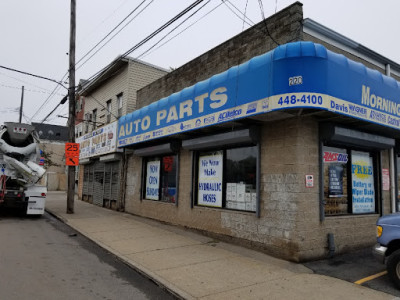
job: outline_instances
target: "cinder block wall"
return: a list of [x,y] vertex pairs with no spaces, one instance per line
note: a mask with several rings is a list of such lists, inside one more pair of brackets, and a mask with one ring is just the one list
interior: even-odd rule
[[[273,255],[296,261],[302,259],[302,251],[312,251],[316,249],[313,254],[317,255],[321,254],[317,248],[322,246],[319,240],[317,245],[312,243],[320,238],[318,179],[318,123],[309,118],[296,118],[290,120],[264,124],[262,128],[261,161],[261,187],[260,191],[261,217],[257,218],[254,213],[218,209],[195,206],[191,208],[191,199],[190,195],[192,183],[192,156],[190,151],[181,150],[179,156],[181,166],[179,177],[179,194],[178,205],[148,200],[140,200],[140,190],[142,174],[142,158],[131,155],[128,161],[126,197],[126,211],[132,213],[191,228],[197,229],[220,236],[224,235],[228,238],[234,238],[237,242],[257,248]],[[305,188],[305,174],[313,174],[315,184],[313,188]]]
[[[318,122],[311,117],[300,116],[289,120],[266,123],[262,127],[261,162],[261,217],[257,218],[254,213],[199,207],[191,208],[192,156],[190,151],[181,150],[179,154],[180,165],[178,206],[172,204],[146,200],[140,201],[140,190],[142,174],[142,158],[131,155],[128,159],[125,206],[127,212],[191,228],[197,229],[229,239],[233,238],[237,241],[280,257],[295,261],[301,261],[323,257],[328,254],[327,233],[334,233],[336,252],[340,253],[364,245],[370,245],[374,240],[374,224],[378,215],[331,217],[321,222],[319,214],[319,159]],[[265,23],[260,23],[181,67],[138,91],[137,108],[140,108],[240,63],[275,48],[276,44],[265,33]],[[303,40],[302,25],[303,16],[301,4],[297,2],[267,20],[269,33],[281,44],[294,41]],[[308,173],[314,176],[314,188],[305,188],[305,177]],[[389,206],[388,193],[383,193],[385,212]],[[384,157],[384,165],[388,164]]]

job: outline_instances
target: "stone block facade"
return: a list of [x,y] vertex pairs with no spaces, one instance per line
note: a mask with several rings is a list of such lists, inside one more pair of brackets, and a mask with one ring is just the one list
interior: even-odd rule
[[[131,154],[127,155],[126,167],[125,208],[126,212],[201,231],[207,234],[262,250],[275,256],[298,262],[324,257],[329,254],[328,241],[328,234],[333,234],[336,253],[341,253],[362,247],[372,245],[375,241],[375,223],[380,214],[329,216],[321,215],[321,186],[320,169],[322,164],[320,134],[320,124],[324,117],[302,114],[301,110],[298,114],[287,114],[284,119],[256,121],[261,131],[260,148],[259,216],[253,212],[198,206],[194,205],[192,188],[195,183],[192,169],[194,156],[192,151],[180,149],[178,153],[179,167],[177,204],[142,199],[143,169],[143,158]],[[306,40],[318,42],[335,52],[343,53],[348,57],[384,73],[384,69],[378,67],[361,58],[345,52],[303,32],[303,20],[302,5],[297,2],[262,22],[236,36],[138,91],[137,98],[137,109],[141,108],[221,72],[275,48],[277,44]],[[383,205],[377,210],[385,214],[390,212],[391,207],[389,190],[379,193],[379,201]],[[380,153],[381,159],[381,167],[389,169],[389,151],[383,149]],[[313,175],[313,187],[306,187],[306,175]],[[148,145],[158,144],[154,142]]]
[[[379,215],[343,216],[326,217],[322,222],[320,219],[319,168],[320,164],[318,122],[311,117],[299,117],[288,120],[263,124],[261,136],[261,161],[260,214],[259,218],[253,213],[195,206],[191,209],[192,165],[192,153],[182,149],[179,153],[179,194],[178,205],[149,200],[141,200],[142,158],[131,155],[128,161],[125,207],[127,212],[198,230],[256,248],[276,256],[295,261],[304,261],[328,256],[328,233],[332,233],[335,238],[336,254],[374,244],[375,238],[375,221]],[[308,173],[314,175],[314,187],[308,189],[305,184],[305,177]],[[382,194],[385,211],[390,207],[389,193]],[[387,159],[387,153],[382,153],[384,158]]]

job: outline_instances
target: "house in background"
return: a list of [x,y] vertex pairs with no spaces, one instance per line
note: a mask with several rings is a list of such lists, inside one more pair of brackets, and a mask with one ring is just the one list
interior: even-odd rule
[[80,81],[80,86],[78,90],[79,100],[82,104],[77,112],[82,117],[83,121],[76,124],[76,142],[80,144],[80,160],[78,184],[78,198],[97,205],[120,210],[124,207],[122,200],[121,185],[121,180],[124,175],[122,166],[124,159],[122,150],[118,151],[116,146],[117,126],[117,120],[122,116],[136,109],[136,94],[137,90],[165,75],[167,71],[153,65],[127,57],[118,57],[102,70],[92,80]]
[[40,141],[40,148],[43,152],[42,155],[44,158],[44,166],[47,170],[44,184],[46,184],[49,191],[67,191],[67,182],[65,162],[65,143],[68,142],[68,127],[64,126],[36,123],[32,123],[39,135]]

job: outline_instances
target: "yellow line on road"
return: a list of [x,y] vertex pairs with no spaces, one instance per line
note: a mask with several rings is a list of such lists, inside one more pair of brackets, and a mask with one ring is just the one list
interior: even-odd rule
[[362,284],[366,282],[377,278],[387,274],[387,271],[383,271],[383,272],[378,273],[364,278],[359,280],[353,283],[361,285]]

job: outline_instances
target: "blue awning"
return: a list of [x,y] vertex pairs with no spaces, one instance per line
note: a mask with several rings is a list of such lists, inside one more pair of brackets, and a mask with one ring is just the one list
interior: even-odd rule
[[298,42],[282,45],[269,52],[251,59],[244,63],[164,98],[120,118],[118,124],[118,147],[125,146],[237,119],[279,110],[298,108],[311,108],[325,110],[393,128],[400,129],[400,84],[395,80],[352,60],[328,50],[324,46],[310,42]]

